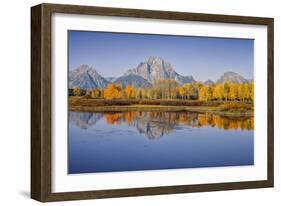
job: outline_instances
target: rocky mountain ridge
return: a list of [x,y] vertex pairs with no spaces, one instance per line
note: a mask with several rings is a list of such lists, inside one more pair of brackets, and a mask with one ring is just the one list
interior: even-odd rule
[[[110,77],[106,78],[99,74],[94,68],[84,64],[73,70],[69,71],[69,88],[73,88],[78,87],[83,89],[87,89],[104,88],[110,83],[120,84],[124,87],[129,84],[129,85],[133,85],[136,87],[149,87],[159,80],[174,79],[178,84],[182,85],[186,83],[191,83],[197,81],[191,76],[184,76],[177,73],[169,62],[166,61],[159,57],[149,57],[144,61],[138,64],[137,68],[130,69],[121,76],[119,77]],[[231,82],[234,83],[245,83],[250,81],[235,72],[226,72],[215,82],[217,83]],[[203,83],[205,85],[210,85],[216,83],[212,80],[208,80]]]

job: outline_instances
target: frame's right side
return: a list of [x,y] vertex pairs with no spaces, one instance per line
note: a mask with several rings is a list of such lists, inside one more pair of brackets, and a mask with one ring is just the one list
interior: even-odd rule
[[267,61],[268,89],[268,102],[268,129],[267,136],[268,140],[267,157],[268,155],[267,162],[268,167],[267,170],[267,179],[269,186],[273,187],[274,185],[274,19],[270,19],[268,20],[267,29]]

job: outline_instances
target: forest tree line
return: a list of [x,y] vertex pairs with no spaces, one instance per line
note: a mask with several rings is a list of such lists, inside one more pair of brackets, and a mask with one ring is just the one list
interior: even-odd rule
[[244,83],[239,84],[237,83],[232,83],[228,82],[224,83],[205,85],[199,82],[188,83],[180,85],[174,80],[161,80],[155,83],[154,83],[152,87],[143,87],[137,88],[131,85],[127,85],[123,88],[121,84],[116,84],[112,83],[108,84],[104,89],[98,88],[90,90],[83,90],[78,87],[74,88],[69,92],[70,96],[85,96],[89,98],[101,98],[109,100],[114,99],[146,99],[150,100],[161,99],[171,99],[192,100],[213,101],[211,100],[228,101],[242,101],[253,102],[254,98],[254,82]]

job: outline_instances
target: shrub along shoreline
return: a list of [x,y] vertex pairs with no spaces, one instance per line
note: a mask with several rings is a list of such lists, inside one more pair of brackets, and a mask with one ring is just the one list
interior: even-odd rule
[[88,98],[76,96],[70,96],[68,99],[68,106],[70,111],[91,112],[114,112],[137,111],[181,111],[200,112],[204,112],[217,114],[225,116],[253,116],[253,108],[254,108],[252,103],[238,102],[205,101],[195,100],[172,100],[168,99],[154,100],[128,99],[109,100]]

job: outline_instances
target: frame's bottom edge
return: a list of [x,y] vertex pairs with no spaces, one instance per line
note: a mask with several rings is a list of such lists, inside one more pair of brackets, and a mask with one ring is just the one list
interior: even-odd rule
[[121,189],[108,190],[90,191],[68,192],[55,193],[51,193],[42,198],[40,201],[41,202],[66,201],[75,200],[98,199],[111,198],[123,197],[144,196],[176,194],[187,193],[204,192],[225,191],[229,190],[250,189],[270,188],[274,187],[273,181],[267,180],[260,181],[237,182],[229,183],[206,184],[194,185],[171,186],[153,187],[143,188]]

